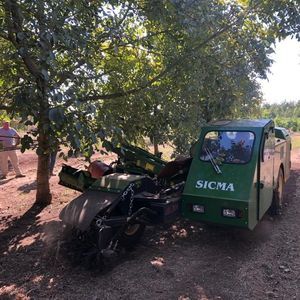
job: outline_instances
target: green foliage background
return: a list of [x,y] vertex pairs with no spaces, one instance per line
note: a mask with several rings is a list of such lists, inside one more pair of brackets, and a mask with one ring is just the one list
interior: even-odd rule
[[296,102],[285,102],[287,101],[277,104],[267,104],[263,105],[261,115],[265,118],[270,118],[274,119],[277,126],[284,127],[291,130],[295,132],[300,130],[300,100]]

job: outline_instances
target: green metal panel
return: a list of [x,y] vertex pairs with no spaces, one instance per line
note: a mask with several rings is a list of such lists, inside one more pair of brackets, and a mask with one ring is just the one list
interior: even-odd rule
[[[270,127],[273,123],[269,120],[239,120],[235,121],[225,121],[212,123],[202,128],[198,144],[195,150],[196,155],[194,157],[185,186],[182,198],[182,212],[184,217],[196,220],[231,225],[253,229],[257,223],[258,201],[260,190],[259,175],[258,177],[261,146],[261,138],[266,127]],[[211,131],[223,131],[249,131],[255,134],[255,139],[252,148],[252,154],[251,159],[248,163],[244,164],[223,163],[220,167],[222,173],[218,175],[210,162],[201,160],[199,155],[205,135]],[[222,209],[238,209],[241,213],[238,218],[222,217]],[[205,209],[204,213],[193,212],[191,206],[195,204],[203,205]],[[262,194],[260,198],[262,208],[265,203],[265,198],[269,201],[270,197],[266,197]],[[268,175],[273,179],[273,171],[271,170]]]
[[82,192],[84,191],[96,181],[96,179],[92,178],[89,172],[76,169],[71,167],[67,165],[63,165],[62,169],[59,174],[59,184]]
[[121,162],[118,166],[120,172],[126,172],[134,174],[148,174],[151,176],[157,175],[165,166],[167,162],[143,149],[139,147],[126,144],[123,144],[119,147],[114,147],[111,142],[106,141],[105,146],[108,150],[112,151],[118,154]]
[[95,190],[113,192],[118,193],[124,190],[131,182],[135,182],[145,177],[145,176],[138,175],[134,175],[122,173],[115,173],[104,176],[93,183],[90,187],[90,189]]
[[256,128],[257,129],[265,127],[265,126],[271,122],[271,120],[269,119],[258,119],[254,120],[240,119],[241,120],[237,120],[213,121],[209,123],[204,127],[208,127],[210,126],[214,128],[221,128],[224,130],[231,128],[232,129],[243,130],[247,127],[250,131]]
[[258,222],[257,218],[258,204],[258,188],[259,184],[257,182],[257,174],[258,170],[257,165],[256,167],[253,178],[254,178],[253,187],[250,192],[248,204],[248,228],[252,230],[256,226]]
[[262,143],[261,144],[260,171],[259,178],[260,183],[259,200],[259,210],[257,218],[261,219],[270,206],[272,201],[273,196],[274,182],[274,158],[275,142],[275,138],[274,123],[270,122],[265,128],[261,139]]
[[275,169],[274,167],[275,183],[277,180],[277,178],[279,167],[282,163],[283,167],[284,177],[285,182],[287,181],[290,175],[291,161],[291,151],[292,147],[291,142],[291,137],[288,131],[284,128],[279,127],[275,127],[275,136],[276,140],[275,147]]

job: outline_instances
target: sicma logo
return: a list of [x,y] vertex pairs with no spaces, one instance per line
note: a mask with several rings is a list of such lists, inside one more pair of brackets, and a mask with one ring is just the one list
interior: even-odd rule
[[219,182],[214,181],[198,180],[195,187],[198,189],[203,189],[218,190],[229,191],[234,192],[234,187],[233,183]]

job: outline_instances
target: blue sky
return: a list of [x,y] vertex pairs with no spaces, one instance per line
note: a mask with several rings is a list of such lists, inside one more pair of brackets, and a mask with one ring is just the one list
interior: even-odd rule
[[274,61],[268,76],[268,80],[260,81],[264,98],[266,103],[279,103],[285,100],[288,101],[296,101],[300,100],[300,44],[297,40],[288,38],[280,42],[276,45],[275,52],[271,57]]

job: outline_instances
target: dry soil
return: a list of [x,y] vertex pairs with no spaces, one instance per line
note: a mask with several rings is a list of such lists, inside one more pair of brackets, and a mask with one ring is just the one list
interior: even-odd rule
[[[164,299],[289,299],[300,299],[300,211],[298,191],[300,184],[300,151],[293,151],[292,173],[285,190],[284,208],[281,216],[272,219],[267,214],[253,232],[232,228],[225,228],[184,221],[177,222],[168,228],[148,228],[140,243],[134,251],[123,253],[102,272],[88,271],[80,265],[73,266],[61,250],[61,225],[58,218],[59,211],[79,193],[58,185],[58,176],[51,177],[51,187],[53,194],[53,204],[43,209],[34,206],[36,184],[35,179],[37,162],[35,153],[31,152],[20,155],[20,165],[27,177],[15,179],[12,171],[8,179],[0,181],[0,299]],[[84,167],[84,160],[72,159],[69,163],[76,167]],[[57,173],[63,162],[59,160],[56,166]]]

